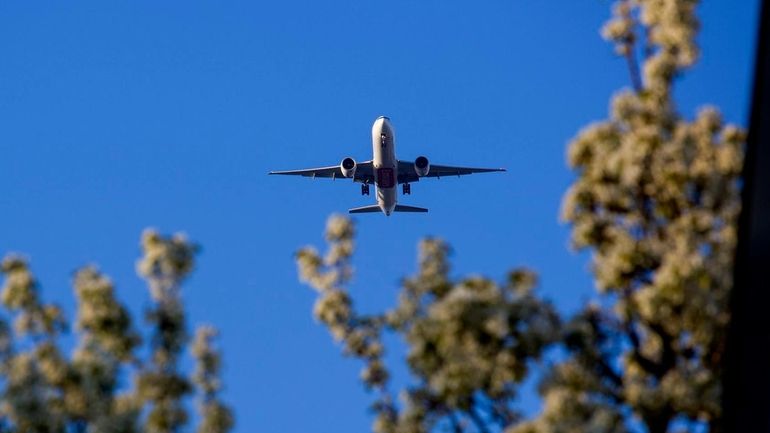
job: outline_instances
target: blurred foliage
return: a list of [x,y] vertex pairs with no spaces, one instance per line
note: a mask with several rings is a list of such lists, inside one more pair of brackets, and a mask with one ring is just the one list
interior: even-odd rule
[[739,182],[746,134],[737,126],[724,124],[716,108],[706,106],[689,122],[678,113],[673,98],[673,81],[697,60],[695,1],[676,0],[616,1],[613,16],[601,32],[627,61],[635,88],[621,91],[611,99],[609,118],[586,127],[569,145],[568,160],[578,177],[565,196],[562,218],[571,224],[574,247],[593,251],[593,272],[602,307],[591,305],[569,321],[562,333],[571,358],[553,368],[541,389],[546,402],[543,415],[514,432],[565,432],[586,424],[597,431],[635,431],[630,421],[640,424],[650,433],[673,431],[718,431],[724,350],[737,221],[740,209]]
[[[60,348],[59,339],[67,330],[67,323],[60,308],[40,300],[40,289],[25,259],[17,255],[9,255],[2,261],[1,270],[5,277],[0,297],[14,325],[0,319],[0,432],[62,433],[66,432],[123,433],[140,432],[167,433],[180,432],[188,420],[186,397],[194,392],[198,394],[200,418],[198,433],[224,433],[231,429],[233,420],[230,410],[219,401],[219,353],[213,345],[214,329],[205,326],[198,329],[192,349],[198,367],[190,379],[178,369],[178,359],[189,345],[180,293],[181,284],[194,267],[195,246],[182,236],[165,237],[148,229],[140,240],[143,254],[137,265],[138,273],[148,282],[153,302],[146,315],[153,335],[148,343],[149,359],[141,359],[142,340],[133,325],[131,315],[116,298],[112,281],[91,265],[75,272],[73,284],[77,302],[76,320],[77,344],[69,358]],[[123,383],[132,377],[133,384]]]
[[[346,354],[365,360],[362,381],[377,391],[375,432],[425,432],[437,430],[518,433],[719,431],[722,366],[737,217],[740,209],[739,184],[745,134],[741,128],[724,123],[716,108],[706,106],[690,121],[678,114],[673,98],[673,82],[699,57],[695,39],[698,28],[694,0],[617,0],[602,33],[628,65],[632,86],[613,95],[608,119],[588,126],[569,144],[568,160],[578,176],[564,198],[563,219],[571,225],[573,247],[592,251],[592,267],[597,289],[596,299],[572,317],[560,320],[550,305],[533,294],[534,273],[515,269],[503,285],[482,277],[450,278],[446,243],[431,238],[421,242],[418,274],[404,280],[397,306],[378,315],[358,315],[346,287],[352,275],[354,225],[344,217],[332,217],[326,231],[329,251],[323,256],[310,247],[298,252],[299,276],[319,292],[314,314],[344,346]],[[517,386],[528,376],[531,364],[550,343],[564,351],[546,370],[540,388],[544,405],[541,414],[524,421],[513,405]],[[383,360],[382,332],[397,332],[406,344],[408,366],[414,381],[401,392],[397,403],[388,388],[389,371]]]
[[[334,216],[329,221],[326,232],[329,249],[322,257],[313,247],[301,250],[297,256],[301,278],[319,292],[314,311],[315,317],[328,327],[334,338],[342,343],[346,354],[362,359],[366,363],[360,377],[366,386],[378,392],[378,398],[372,407],[376,414],[374,432],[426,432],[443,424],[459,432],[472,425],[479,431],[487,431],[487,426],[506,427],[520,418],[513,405],[517,385],[527,376],[530,361],[537,359],[545,346],[557,339],[559,324],[554,308],[534,295],[535,275],[524,269],[513,270],[502,284],[483,277],[472,277],[456,280],[449,278],[448,246],[438,239],[427,239],[421,242],[418,272],[405,280],[396,307],[378,314],[364,315],[356,313],[346,287],[352,275],[351,258],[353,251],[354,226],[348,218]],[[408,346],[407,363],[416,381],[400,393],[400,404],[395,401],[389,388],[389,370],[383,361],[382,332],[393,332],[401,336]]]

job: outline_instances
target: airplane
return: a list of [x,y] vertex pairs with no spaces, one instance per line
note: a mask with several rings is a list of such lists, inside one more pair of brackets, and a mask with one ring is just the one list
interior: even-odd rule
[[371,183],[375,185],[377,204],[349,209],[350,214],[383,212],[388,217],[394,212],[428,212],[425,208],[397,204],[397,186],[401,183],[403,195],[411,195],[411,182],[416,182],[425,177],[440,177],[468,175],[473,173],[496,172],[506,171],[504,168],[477,168],[440,165],[431,165],[427,157],[421,155],[413,161],[403,161],[395,158],[395,136],[393,127],[388,116],[379,116],[372,125],[372,137],[373,159],[358,163],[351,157],[344,158],[339,165],[309,169],[268,172],[272,175],[294,175],[315,178],[346,178],[361,183],[361,195],[369,195]]

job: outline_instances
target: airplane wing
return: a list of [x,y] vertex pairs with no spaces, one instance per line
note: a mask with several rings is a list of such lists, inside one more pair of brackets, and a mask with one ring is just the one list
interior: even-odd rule
[[[274,175],[295,175],[304,177],[319,178],[346,179],[341,170],[339,165],[332,166],[298,170],[276,171],[272,171],[267,174]],[[356,169],[353,180],[357,182],[372,184],[374,183],[373,165],[371,160],[356,164]]]
[[[433,178],[467,175],[477,173],[494,172],[507,171],[503,168],[479,168],[438,165],[431,164],[427,175],[422,177]],[[398,184],[419,181],[420,178],[415,171],[413,161],[404,161],[398,160]]]

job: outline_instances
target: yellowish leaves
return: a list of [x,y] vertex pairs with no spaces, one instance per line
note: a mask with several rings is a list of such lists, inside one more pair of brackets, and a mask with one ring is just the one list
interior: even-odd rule
[[196,331],[192,348],[193,355],[196,359],[196,369],[193,376],[193,381],[197,386],[200,393],[198,405],[198,410],[201,417],[201,421],[197,429],[198,433],[223,433],[230,430],[234,424],[234,420],[231,410],[221,402],[217,394],[221,388],[219,376],[221,365],[221,356],[213,344],[217,334],[217,330],[210,326],[200,326]]
[[85,332],[84,339],[84,344],[88,344],[92,340],[100,346],[100,348],[120,360],[128,360],[132,358],[132,351],[139,343],[139,337],[131,328],[131,322],[129,312],[115,299],[113,285],[109,278],[102,274],[94,267],[89,266],[82,269],[77,272],[74,279],[74,288],[79,303],[78,314],[76,324],[77,328]]
[[166,372],[161,372],[145,371],[137,379],[137,394],[143,399],[163,402],[165,400],[175,400],[189,392],[191,388],[189,383],[184,377],[174,374],[170,374]]
[[61,309],[54,305],[46,305],[39,302],[37,284],[24,259],[16,255],[8,255],[0,265],[0,269],[6,276],[1,297],[3,304],[10,310],[17,313],[14,323],[15,330],[20,334],[44,334],[52,337],[66,327]]
[[196,369],[193,375],[193,381],[205,395],[213,395],[221,389],[221,384],[218,376],[219,374],[221,361],[219,352],[213,346],[213,341],[217,335],[217,331],[214,327],[204,325],[197,328],[193,341],[192,348],[192,353],[196,360]]
[[[351,259],[355,231],[349,219],[334,216],[327,223],[328,252],[323,257],[313,248],[304,248],[296,254],[300,278],[320,293],[313,312],[316,318],[327,326],[334,338],[343,343],[346,354],[360,358],[366,362],[360,376],[366,386],[380,390],[382,394],[374,407],[377,413],[374,428],[378,432],[426,432],[444,416],[475,416],[476,397],[495,405],[494,418],[505,425],[514,419],[511,404],[516,384],[525,378],[528,362],[538,357],[543,347],[555,338],[557,318],[551,307],[532,294],[537,280],[535,273],[525,269],[516,269],[509,274],[505,286],[485,278],[475,277],[453,282],[449,277],[449,245],[438,239],[425,239],[419,243],[418,272],[403,281],[403,288],[393,309],[376,315],[360,315],[355,310],[345,285],[352,275]],[[384,351],[380,333],[387,330],[402,335],[408,346],[408,363],[418,382],[403,393],[403,406],[398,408],[384,389],[390,375],[382,359]]]
[[[0,267],[5,276],[1,301],[15,317],[16,334],[0,319],[0,371],[5,385],[0,400],[3,425],[16,431],[43,432],[83,431],[128,433],[140,431],[168,433],[177,431],[188,420],[184,398],[191,388],[190,381],[177,371],[176,361],[187,342],[183,308],[178,288],[194,266],[193,256],[197,248],[181,235],[165,237],[149,229],[142,237],[143,258],[138,263],[138,272],[148,280],[155,304],[146,316],[155,326],[149,361],[136,358],[132,352],[141,341],[131,327],[130,313],[116,300],[112,281],[93,267],[84,267],[75,274],[73,285],[78,304],[76,326],[80,339],[70,360],[61,354],[56,345],[57,332],[64,329],[64,318],[59,307],[39,302],[39,288],[25,261],[18,256],[7,256]],[[232,416],[228,408],[219,402],[215,394],[219,387],[219,353],[209,345],[214,330],[203,328],[194,351],[205,371],[197,376],[204,395],[199,433],[224,433],[232,427]],[[135,387],[118,394],[119,376],[136,372]]]
[[684,67],[692,65],[697,59],[698,51],[695,39],[699,26],[695,13],[695,7],[699,1],[693,0],[638,0],[641,7],[641,21],[650,31],[650,42],[659,46],[664,50],[675,54],[678,67]]
[[194,268],[194,256],[198,250],[197,246],[189,242],[184,234],[178,233],[170,237],[163,237],[156,230],[148,229],[143,232],[141,239],[142,257],[137,263],[137,273],[149,281],[151,294],[156,301],[171,302],[178,296],[177,290],[179,285]]
[[[736,219],[740,205],[738,187],[745,135],[739,127],[724,124],[716,108],[703,108],[691,122],[684,119],[674,110],[672,85],[674,78],[698,58],[694,39],[698,26],[694,11],[697,0],[627,0],[618,2],[612,17],[604,29],[604,35],[617,44],[627,43],[629,29],[635,29],[640,37],[632,40],[644,44],[643,87],[634,91],[622,91],[613,97],[608,119],[583,129],[569,145],[569,162],[577,171],[577,178],[565,196],[562,215],[572,226],[572,240],[575,247],[592,249],[594,274],[599,292],[613,294],[599,319],[583,322],[592,326],[571,334],[573,357],[556,371],[580,371],[597,379],[616,378],[606,387],[572,382],[557,374],[547,388],[546,412],[537,425],[543,431],[561,431],[565,423],[550,416],[560,409],[549,405],[565,405],[565,389],[582,390],[594,399],[613,399],[633,412],[643,422],[662,422],[657,416],[682,417],[691,420],[713,419],[718,416],[719,366],[714,360],[719,358],[727,318],[726,301],[730,286]],[[581,412],[592,405],[569,406],[577,420],[592,422]],[[661,408],[673,408],[677,415],[661,415]],[[618,367],[615,360],[622,354],[625,362]]]
[[326,238],[329,244],[327,253],[323,257],[312,247],[303,248],[296,255],[298,270],[301,280],[307,283],[320,294],[313,311],[315,317],[328,328],[334,339],[344,344],[345,353],[365,360],[366,365],[360,374],[367,387],[384,388],[389,375],[382,361],[383,347],[380,341],[380,329],[382,320],[359,315],[352,309],[352,302],[344,285],[352,276],[352,267],[349,262],[354,249],[353,239],[355,232],[352,220],[334,214],[328,220],[326,230]]
[[601,30],[602,36],[608,40],[614,42],[616,51],[620,55],[627,55],[632,48],[632,45],[635,39],[635,24],[632,15],[632,6],[630,1],[617,1],[613,8],[613,18],[606,23]]
[[202,419],[197,429],[197,433],[223,433],[229,431],[234,425],[234,418],[231,410],[219,402],[217,401],[205,404],[201,407],[200,414]]
[[378,357],[367,364],[361,372],[361,380],[370,387],[383,387],[387,382],[390,375],[382,360]]
[[2,290],[2,302],[8,308],[13,310],[33,307],[37,303],[36,284],[32,275],[29,271],[25,260],[18,256],[10,255],[4,258],[0,267],[6,275],[5,283]]

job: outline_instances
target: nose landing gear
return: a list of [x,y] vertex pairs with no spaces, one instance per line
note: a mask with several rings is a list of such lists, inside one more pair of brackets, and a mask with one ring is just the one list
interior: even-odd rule
[[410,184],[406,183],[405,182],[402,186],[402,191],[403,195],[410,195],[411,193],[411,188]]
[[361,194],[364,195],[369,195],[370,193],[369,185],[367,184],[362,184],[361,187]]

